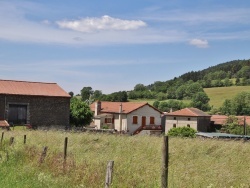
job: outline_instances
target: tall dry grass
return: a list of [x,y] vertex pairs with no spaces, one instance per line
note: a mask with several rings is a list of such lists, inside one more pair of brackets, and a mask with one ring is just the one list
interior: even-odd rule
[[[4,142],[0,150],[0,175],[4,174],[0,179],[0,185],[4,185],[4,187],[98,187],[104,187],[106,167],[109,160],[114,160],[114,170],[112,187],[153,187],[160,187],[161,179],[161,173],[162,137],[136,136],[126,136],[84,133],[76,133],[49,131],[10,131],[5,133],[4,138]],[[250,157],[250,142],[234,141],[212,140],[192,139],[170,138],[169,143],[170,152],[169,165],[169,187],[233,187],[250,187],[250,165],[249,161]],[[63,164],[64,137],[68,137],[68,154],[65,167]],[[48,151],[44,163],[40,164],[39,161],[42,150],[44,146],[48,146]],[[13,146],[9,146],[9,140],[12,135],[16,138]],[[27,143],[23,145],[23,135],[27,134]]]

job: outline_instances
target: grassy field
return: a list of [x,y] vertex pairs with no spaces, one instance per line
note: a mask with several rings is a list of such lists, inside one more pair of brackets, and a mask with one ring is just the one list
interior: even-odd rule
[[[14,131],[5,132],[3,145],[0,148],[0,174],[4,174],[0,179],[0,185],[4,185],[5,188],[11,188],[15,187],[19,188],[62,187],[82,187],[95,188],[104,187],[106,169],[107,161],[114,160],[113,188],[135,187],[144,188],[156,188],[160,187],[161,177],[162,145],[163,137],[135,136],[126,136],[84,133],[71,133],[47,131],[32,131],[16,130]],[[250,187],[250,180],[249,176],[250,172],[250,142],[234,141],[192,139],[170,138],[169,143],[170,152],[169,165],[169,187],[173,188],[206,187]],[[68,156],[66,166],[63,170],[63,146],[65,137],[69,137],[68,150]],[[48,151],[44,163],[39,164],[39,160],[43,146],[48,146]],[[15,138],[14,145],[9,147],[9,141],[12,136]],[[27,135],[27,143],[23,145],[23,135]]]
[[[209,104],[214,107],[218,108],[221,107],[225,99],[231,99],[239,93],[244,91],[246,92],[250,92],[250,86],[233,86],[229,87],[224,87],[208,88],[204,88],[204,90],[210,99],[210,100]],[[143,99],[139,100],[128,100],[131,102],[147,102],[152,105],[153,104],[155,100]],[[181,100],[185,103],[190,103],[190,100]]]
[[218,108],[219,106],[220,108],[225,99],[231,99],[239,93],[244,91],[249,92],[250,92],[250,86],[232,86],[230,87],[225,87],[209,88],[205,88],[204,90],[207,94],[210,99],[210,105],[211,105]]

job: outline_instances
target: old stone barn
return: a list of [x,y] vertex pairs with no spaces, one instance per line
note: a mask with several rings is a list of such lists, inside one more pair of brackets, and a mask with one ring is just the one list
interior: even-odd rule
[[0,80],[0,119],[6,120],[11,124],[17,125],[24,124],[28,124],[34,127],[55,127],[62,126],[64,127],[69,125],[70,101],[70,95],[66,92],[59,86],[55,83],[31,82],[24,81],[4,80]]

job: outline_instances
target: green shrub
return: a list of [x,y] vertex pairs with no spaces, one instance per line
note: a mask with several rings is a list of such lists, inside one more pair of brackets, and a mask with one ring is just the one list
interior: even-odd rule
[[184,137],[189,137],[194,138],[195,136],[196,130],[192,128],[188,127],[178,127],[176,128],[171,128],[168,132],[168,136]]
[[103,124],[102,129],[109,129],[109,126],[108,125],[104,125]]

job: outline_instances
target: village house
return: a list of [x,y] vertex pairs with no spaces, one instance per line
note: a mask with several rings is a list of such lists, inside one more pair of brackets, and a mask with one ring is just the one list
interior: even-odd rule
[[70,95],[66,92],[59,86],[55,83],[31,82],[26,81],[4,80],[0,80],[0,120],[6,120],[10,125],[13,124],[17,125],[24,124],[28,124],[34,127],[51,127],[64,126],[64,127],[69,125],[70,101]]
[[186,108],[177,111],[171,112],[166,114],[165,127],[165,133],[168,133],[169,130],[174,127],[190,127],[194,129],[199,132],[206,132],[210,131],[210,120],[211,116],[204,112],[196,108]]
[[162,128],[161,123],[161,116],[162,112],[145,102],[104,102],[98,101],[90,105],[91,110],[95,113],[93,122],[97,129],[107,128],[116,130],[119,132],[123,132],[132,135],[136,134],[142,131],[142,130],[146,131],[147,130],[152,132],[157,131],[161,133]]

